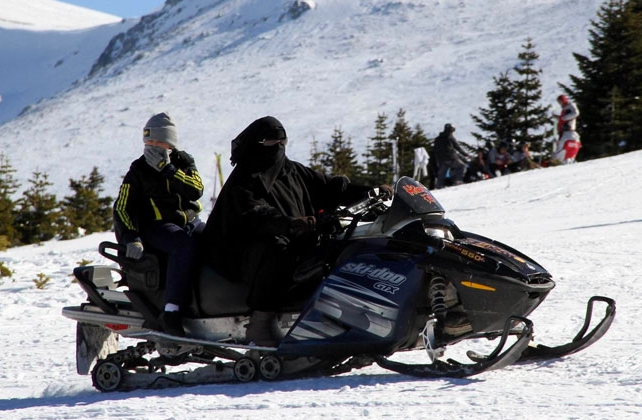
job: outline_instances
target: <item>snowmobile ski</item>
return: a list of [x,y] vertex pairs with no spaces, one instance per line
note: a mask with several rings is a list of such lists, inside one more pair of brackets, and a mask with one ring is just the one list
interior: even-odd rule
[[[541,344],[527,347],[518,361],[518,362],[557,358],[576,353],[590,346],[600,339],[609,329],[614,319],[616,311],[615,301],[613,299],[601,296],[593,296],[589,300],[584,324],[572,341],[562,345],[552,347]],[[594,313],[593,309],[594,303],[598,301],[606,303],[605,315],[602,319],[591,331],[587,333]]]
[[[522,353],[528,346],[533,337],[533,325],[531,321],[522,317],[513,316],[507,319],[499,343],[490,355],[478,358],[477,362],[470,364],[464,364],[452,359],[442,360],[438,359],[430,364],[408,364],[392,361],[382,357],[376,359],[377,364],[382,367],[406,375],[424,378],[440,378],[444,377],[457,378],[469,377],[487,371],[502,368],[512,364],[519,359]],[[514,323],[523,323],[524,325],[516,341],[502,353],[509,336],[514,334]]]

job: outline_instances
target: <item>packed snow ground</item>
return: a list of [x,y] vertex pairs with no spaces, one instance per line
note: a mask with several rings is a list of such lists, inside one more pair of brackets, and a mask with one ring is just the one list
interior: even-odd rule
[[[604,295],[617,300],[617,316],[607,336],[586,351],[561,359],[513,366],[467,379],[420,380],[372,367],[335,377],[277,382],[208,385],[165,390],[143,390],[126,393],[102,394],[92,388],[90,377],[75,374],[75,323],[59,315],[62,307],[79,304],[85,297],[79,286],[71,282],[70,272],[82,260],[102,262],[95,249],[100,241],[113,239],[111,232],[71,241],[54,241],[0,252],[0,261],[16,272],[12,279],[3,278],[0,287],[0,330],[3,342],[0,375],[0,416],[3,420],[46,419],[245,419],[304,418],[308,420],[358,418],[431,419],[435,418],[514,419],[639,419],[642,412],[642,338],[638,326],[642,305],[639,294],[642,222],[642,172],[639,167],[642,151],[610,158],[567,166],[532,171],[436,191],[436,197],[459,226],[514,246],[545,266],[553,274],[558,286],[532,315],[537,342],[557,344],[570,340],[582,324],[586,301],[593,295]],[[408,352],[399,358],[410,363],[426,363],[424,352]],[[37,289],[32,281],[41,273],[52,278],[43,290]],[[460,354],[474,343],[453,346],[448,355],[464,360]]]

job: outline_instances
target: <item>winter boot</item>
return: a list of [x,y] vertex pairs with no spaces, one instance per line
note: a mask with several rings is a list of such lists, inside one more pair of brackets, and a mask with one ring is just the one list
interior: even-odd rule
[[160,321],[162,331],[168,334],[180,337],[185,337],[185,333],[182,324],[182,319],[181,315],[179,311],[165,311],[161,314]]
[[277,314],[273,312],[253,311],[250,317],[250,321],[246,328],[246,338],[248,342],[251,342],[258,346],[272,347],[276,347],[283,337],[283,335],[278,325]]

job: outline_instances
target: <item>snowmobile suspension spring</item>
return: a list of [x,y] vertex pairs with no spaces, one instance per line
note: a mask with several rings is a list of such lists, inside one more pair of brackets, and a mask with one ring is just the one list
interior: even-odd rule
[[445,319],[447,309],[445,299],[446,301],[446,288],[447,282],[445,278],[441,276],[434,276],[430,282],[428,293],[432,312],[437,319],[441,320]]

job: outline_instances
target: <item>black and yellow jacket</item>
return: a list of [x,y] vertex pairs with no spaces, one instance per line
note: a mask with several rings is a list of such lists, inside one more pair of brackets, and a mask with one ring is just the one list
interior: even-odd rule
[[182,227],[194,219],[202,209],[202,204],[197,200],[203,195],[203,184],[192,157],[186,152],[175,150],[170,155],[171,162],[162,172],[158,172],[148,164],[143,156],[133,162],[124,178],[117,198],[113,208],[114,226],[117,239],[122,244],[136,240],[140,240],[142,231],[150,224],[154,222],[167,222],[176,224]]

